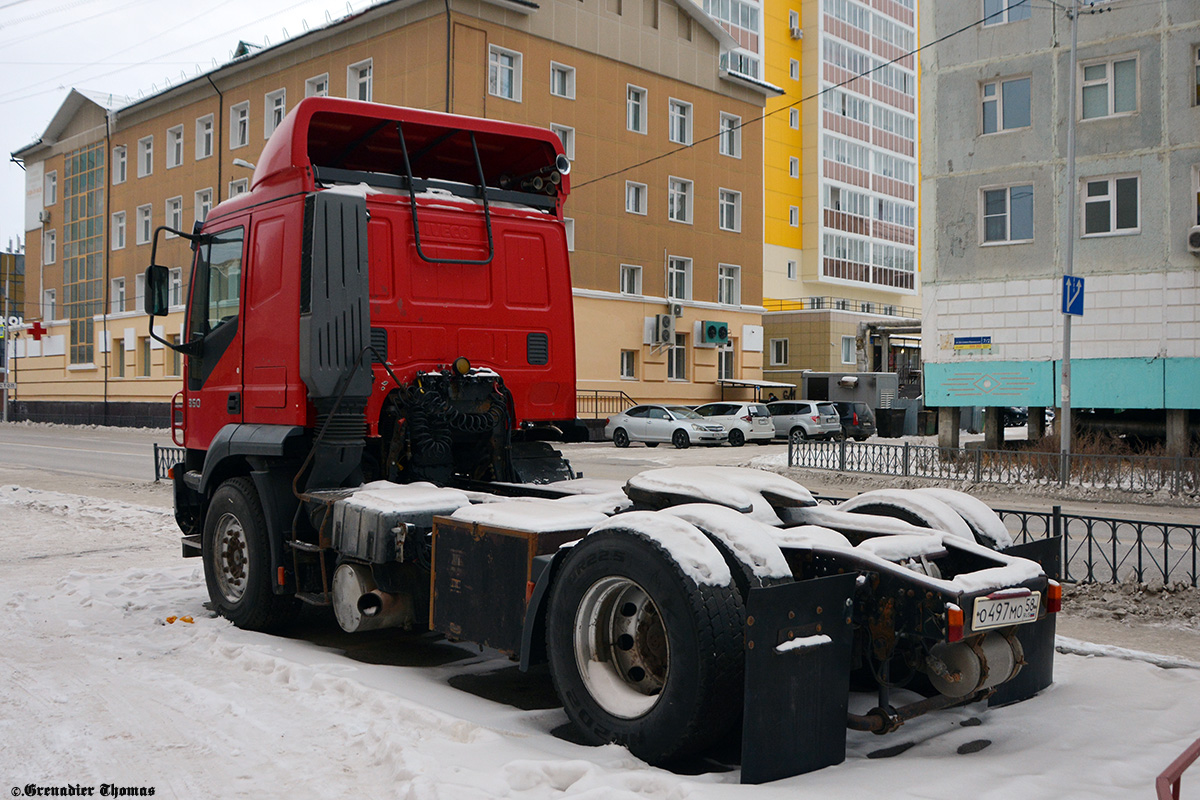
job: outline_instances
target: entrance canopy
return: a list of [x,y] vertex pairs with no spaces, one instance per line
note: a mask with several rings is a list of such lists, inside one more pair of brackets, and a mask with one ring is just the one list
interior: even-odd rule
[[761,394],[763,389],[795,389],[796,385],[791,383],[757,380],[729,379],[721,379],[717,382],[721,385],[722,394],[721,399],[724,400],[724,391],[726,387],[731,388],[751,388],[754,392],[754,398],[756,402],[761,401]]

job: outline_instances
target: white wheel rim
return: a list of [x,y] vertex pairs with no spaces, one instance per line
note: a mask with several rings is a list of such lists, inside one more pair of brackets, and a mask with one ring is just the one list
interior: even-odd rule
[[214,540],[214,572],[221,595],[230,603],[237,603],[244,595],[247,586],[248,558],[248,547],[246,535],[240,520],[232,513],[226,512],[221,516],[216,525]]
[[588,692],[604,711],[616,717],[630,720],[643,715],[656,706],[669,673],[669,650],[666,633],[657,607],[642,587],[628,578],[612,576],[599,580],[586,591],[576,613],[574,631],[574,648],[577,667]]

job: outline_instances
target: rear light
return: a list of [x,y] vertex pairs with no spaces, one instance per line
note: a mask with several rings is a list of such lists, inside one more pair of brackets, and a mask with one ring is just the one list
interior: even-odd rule
[[742,416],[740,419],[745,422],[749,422],[748,423],[752,421],[752,416],[746,415],[747,416]]
[[1047,593],[1047,613],[1057,613],[1061,610],[1062,604],[1062,586],[1058,581],[1050,580],[1048,584]]
[[820,420],[820,416],[819,415],[815,415],[811,417],[812,421],[817,422],[821,421]]
[[176,468],[172,467],[168,469],[167,474],[168,479],[173,480],[175,479],[175,469]]
[[852,416],[852,424],[856,426],[859,425],[859,421],[858,417],[857,412],[854,412]]
[[955,604],[947,603],[946,608],[947,632],[947,642],[957,642],[963,639],[963,610]]

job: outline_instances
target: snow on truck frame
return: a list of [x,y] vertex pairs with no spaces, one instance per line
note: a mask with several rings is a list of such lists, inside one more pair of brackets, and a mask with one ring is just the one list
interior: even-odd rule
[[[869,492],[834,508],[818,507],[805,488],[773,473],[731,467],[646,471],[622,485],[578,479],[547,439],[575,436],[573,318],[562,206],[569,189],[568,164],[553,133],[525,126],[328,98],[310,98],[295,107],[266,145],[249,192],[220,204],[188,239],[194,251],[184,345],[154,335],[153,316],[166,313],[169,269],[156,263],[159,228],[146,281],[151,334],[188,357],[172,430],[187,456],[171,470],[184,556],[201,556],[212,606],[242,628],[270,631],[289,623],[302,603],[331,607],[342,629],[423,628],[506,652],[526,668],[545,661],[568,715],[590,742],[618,742],[655,765],[704,751],[741,724],[741,781],[755,784],[842,762],[848,728],[886,734],[920,713],[985,699],[995,705],[1026,699],[1052,682],[1059,549],[1054,539],[1014,547],[999,518],[977,499],[949,490]],[[848,712],[851,681],[875,687],[879,706],[865,715]],[[894,708],[890,692],[901,686],[926,698]]]

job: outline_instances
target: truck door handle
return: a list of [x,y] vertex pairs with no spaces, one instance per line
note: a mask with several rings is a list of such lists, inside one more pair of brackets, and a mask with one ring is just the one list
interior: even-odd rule
[[227,412],[231,415],[241,415],[241,397],[239,392],[229,393],[227,400]]

